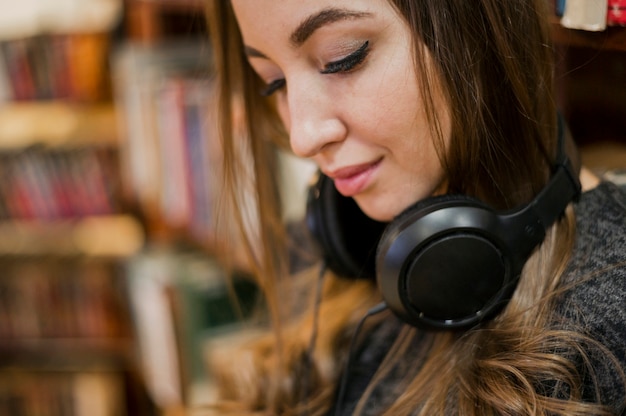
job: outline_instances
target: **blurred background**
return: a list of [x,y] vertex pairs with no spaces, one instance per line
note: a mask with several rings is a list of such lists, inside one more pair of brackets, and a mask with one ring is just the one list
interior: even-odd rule
[[[227,272],[220,258],[220,242],[215,231],[214,213],[219,197],[220,178],[215,176],[220,160],[213,129],[213,76],[203,0],[0,0],[0,416],[141,416],[183,414],[181,409],[209,403],[213,396],[211,373],[205,364],[213,352],[265,324],[258,290],[242,264]],[[626,34],[621,1],[569,0],[565,3],[548,0],[553,8],[552,26],[556,47],[559,104],[582,150],[583,160],[598,173],[617,182],[626,183]],[[285,221],[298,222],[302,217],[307,183],[314,166],[282,153]]]

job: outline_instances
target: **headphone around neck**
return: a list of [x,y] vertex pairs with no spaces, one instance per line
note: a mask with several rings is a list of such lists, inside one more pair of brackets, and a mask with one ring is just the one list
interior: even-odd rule
[[331,179],[321,174],[315,184],[309,189],[306,217],[307,226],[319,246],[327,266],[339,275],[350,277],[375,278],[387,305],[399,318],[416,327],[434,329],[463,329],[471,327],[494,315],[506,305],[516,288],[523,266],[535,248],[543,241],[546,231],[562,214],[568,204],[580,195],[581,188],[578,176],[566,151],[564,128],[559,117],[559,153],[549,182],[531,202],[509,211],[497,211],[482,202],[464,195],[447,195],[427,198],[408,208],[388,224],[372,220],[362,212],[352,198],[347,198],[338,193]]

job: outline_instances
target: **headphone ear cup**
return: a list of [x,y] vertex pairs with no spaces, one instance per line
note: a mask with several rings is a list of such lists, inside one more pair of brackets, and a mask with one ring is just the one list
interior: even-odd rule
[[315,184],[309,188],[307,203],[306,218],[307,226],[329,268],[340,276],[362,278],[375,279],[375,268],[376,250],[378,242],[386,224],[372,220],[363,213],[353,199],[345,197],[337,191],[332,180],[321,173]]
[[425,199],[408,208],[391,222],[381,237],[377,254],[377,279],[384,298],[391,310],[413,326],[446,329],[472,326],[499,308],[514,289],[516,281],[512,276],[513,266],[508,257],[506,244],[501,241],[498,216],[493,210],[477,200],[464,196],[447,195]]

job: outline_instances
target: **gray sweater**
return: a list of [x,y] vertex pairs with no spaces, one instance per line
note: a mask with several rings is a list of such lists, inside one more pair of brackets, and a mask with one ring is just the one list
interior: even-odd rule
[[[583,327],[592,338],[602,343],[617,359],[622,370],[626,372],[626,192],[610,182],[603,182],[597,187],[583,194],[575,207],[577,222],[577,236],[572,257],[562,280],[562,285],[573,287],[558,298],[557,306],[558,327],[563,328]],[[391,316],[368,335],[362,347],[356,351],[348,376],[346,393],[340,405],[342,415],[350,415],[356,404],[398,333],[402,325],[395,317]],[[626,392],[615,366],[600,354],[591,354],[592,364],[598,378],[602,403],[610,405],[618,416],[626,410]],[[375,389],[366,408],[365,415],[378,415],[395,399],[393,371],[392,376]],[[584,393],[587,399],[595,401],[595,394],[589,382],[589,388]],[[585,378],[589,373],[581,370]]]

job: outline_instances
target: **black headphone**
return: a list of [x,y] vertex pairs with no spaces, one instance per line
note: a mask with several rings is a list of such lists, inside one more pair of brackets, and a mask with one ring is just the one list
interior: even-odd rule
[[480,201],[463,195],[449,195],[427,198],[408,208],[388,224],[372,220],[362,212],[352,198],[347,198],[338,193],[331,179],[321,174],[315,184],[309,189],[306,216],[307,227],[318,244],[327,266],[341,276],[376,278],[384,300],[389,308],[404,321],[417,327],[435,329],[461,329],[473,326],[498,312],[510,299],[519,279],[523,266],[534,249],[543,241],[547,228],[562,215],[567,205],[580,195],[581,188],[577,173],[567,154],[562,123],[559,118],[559,153],[549,182],[530,203],[509,211],[496,211]]

